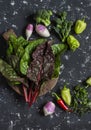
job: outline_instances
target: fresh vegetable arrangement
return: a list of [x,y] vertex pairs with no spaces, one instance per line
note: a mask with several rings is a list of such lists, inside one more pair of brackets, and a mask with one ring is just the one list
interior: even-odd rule
[[85,84],[81,84],[76,86],[76,87],[73,88],[73,90],[69,90],[71,89],[69,88],[66,86],[65,86],[62,88],[60,93],[59,96],[55,93],[53,91],[52,95],[55,95],[57,99],[57,102],[62,109],[66,111],[73,112],[79,115],[80,116],[87,112],[91,112],[91,97],[89,97],[89,93],[88,90],[91,85],[91,77],[87,79]]
[[71,112],[71,110],[67,107],[62,99],[54,92],[53,91],[52,95],[55,96],[58,104],[63,110]]
[[[30,107],[32,104],[36,99],[39,93],[40,88],[43,82],[44,82],[52,78],[52,77],[55,78],[54,71],[56,74],[57,67],[56,69],[55,62],[56,58],[55,55],[59,55],[65,48],[65,46],[58,44],[55,46],[56,45],[52,45],[52,42],[48,42],[47,39],[37,39],[32,41],[28,41],[26,40],[22,37],[17,37],[13,35],[10,35],[8,42],[9,47],[7,49],[7,61],[0,59],[0,71],[4,77],[8,80],[10,86],[14,85],[13,86],[17,85],[23,89],[26,102],[29,102]],[[56,48],[56,52],[55,50]]]
[[[6,33],[4,36],[8,44],[6,59],[7,60],[0,59],[0,71],[3,76],[7,79],[9,85],[14,87],[16,86],[25,98],[25,101],[28,102],[29,106],[31,106],[36,100],[40,93],[41,87],[47,82],[55,79],[59,77],[60,67],[61,63],[60,58],[63,53],[69,49],[73,52],[74,52],[80,47],[80,43],[76,37],[72,34],[73,28],[75,33],[76,34],[80,34],[85,30],[87,25],[83,18],[82,20],[78,20],[74,23],[73,21],[67,20],[67,12],[64,12],[66,11],[54,13],[50,10],[42,9],[43,10],[38,10],[36,14],[34,16],[35,24],[29,23],[27,26],[25,31],[26,35],[26,40],[23,36],[17,37],[16,35],[13,31]],[[61,89],[59,96],[57,93],[53,92],[51,96],[55,96],[58,104],[63,110],[70,112],[76,112],[80,114],[91,110],[91,102],[88,98],[88,95],[87,86],[91,86],[91,78],[90,78],[86,80],[86,86],[76,86],[72,92],[66,85]],[[50,101],[43,107],[44,115],[52,115],[55,111],[55,104],[51,101]],[[58,35],[60,42],[55,44],[55,41],[47,39],[51,36],[51,31],[54,31],[55,36]],[[32,36],[34,29],[37,34],[38,34],[38,38],[33,39],[35,40],[29,40]]]

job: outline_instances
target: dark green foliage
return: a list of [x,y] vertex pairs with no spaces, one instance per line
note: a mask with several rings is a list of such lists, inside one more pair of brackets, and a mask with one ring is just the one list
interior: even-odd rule
[[88,96],[88,93],[87,86],[79,86],[81,85],[77,86],[74,88],[72,102],[72,107],[74,111],[80,115],[85,114],[83,113],[87,112],[91,111],[91,102]]
[[61,41],[64,42],[65,42],[71,30],[71,28],[73,24],[73,22],[72,21],[68,21],[67,18],[67,13],[65,12],[61,12],[63,13],[58,13],[58,16],[55,21],[56,24],[53,28],[55,31],[59,36]]
[[38,10],[35,17],[36,23],[42,23],[46,26],[49,26],[51,23],[50,18],[52,14],[52,11],[50,10],[41,9],[43,10]]

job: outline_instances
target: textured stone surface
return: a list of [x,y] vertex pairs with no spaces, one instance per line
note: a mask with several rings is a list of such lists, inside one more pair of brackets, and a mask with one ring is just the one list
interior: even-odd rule
[[[42,8],[51,9],[55,12],[56,10],[60,10],[62,11],[64,10],[68,12],[68,18],[74,21],[79,18],[86,16],[86,21],[88,24],[86,31],[80,35],[76,36],[80,42],[81,44],[80,48],[75,52],[74,53],[70,52],[66,52],[63,56],[62,59],[62,63],[59,81],[53,91],[57,90],[62,87],[65,82],[69,84],[70,88],[71,88],[83,81],[88,77],[91,76],[91,39],[91,0],[37,0],[0,0],[0,35],[6,30],[10,28],[14,29],[17,35],[24,35],[24,31],[25,27],[31,20],[30,15],[37,10]],[[30,108],[28,108],[28,106],[25,102],[23,98],[15,93],[7,84],[4,78],[0,75],[0,130],[54,130],[90,130],[91,128],[91,113],[87,114],[86,114],[80,118],[74,114],[67,113],[63,111],[58,107],[56,107],[56,112],[52,116],[44,117],[42,113],[41,112],[42,106],[48,101],[53,100],[50,93],[47,93],[45,96],[39,97],[35,104]],[[2,37],[0,36],[0,57],[4,58],[5,54],[6,44]]]

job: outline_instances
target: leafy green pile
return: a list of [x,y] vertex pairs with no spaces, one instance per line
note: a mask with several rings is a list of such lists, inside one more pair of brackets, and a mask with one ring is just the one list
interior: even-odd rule
[[[22,37],[17,37],[13,35],[10,35],[8,42],[7,54],[6,59],[8,60],[4,61],[3,59],[0,59],[0,71],[4,77],[8,80],[9,85],[14,86],[22,86],[22,87],[24,90],[24,95],[30,98],[31,99],[25,101],[28,101],[31,105],[34,101],[33,100],[38,96],[40,87],[41,87],[41,84],[47,80],[52,79],[50,78],[55,78],[59,76],[60,66],[60,57],[59,59],[61,53],[67,49],[67,46],[62,44],[53,44],[52,46],[52,43],[47,41],[47,39],[37,39],[32,41],[28,41],[26,40],[21,36]],[[31,92],[33,96],[29,96]],[[24,98],[27,99],[26,97]],[[34,92],[34,96],[33,94]]]
[[91,111],[91,99],[89,99],[88,89],[87,91],[88,86],[81,86],[79,85],[75,87],[73,93],[72,101],[72,105],[71,105],[73,109],[73,111],[80,115],[84,114],[85,113]]

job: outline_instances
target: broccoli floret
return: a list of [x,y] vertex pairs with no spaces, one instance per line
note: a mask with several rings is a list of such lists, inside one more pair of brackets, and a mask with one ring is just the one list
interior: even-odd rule
[[50,20],[51,14],[52,16],[52,11],[50,10],[41,9],[43,10],[39,10],[36,15],[35,17],[36,23],[42,23],[46,26],[49,26],[51,22]]

